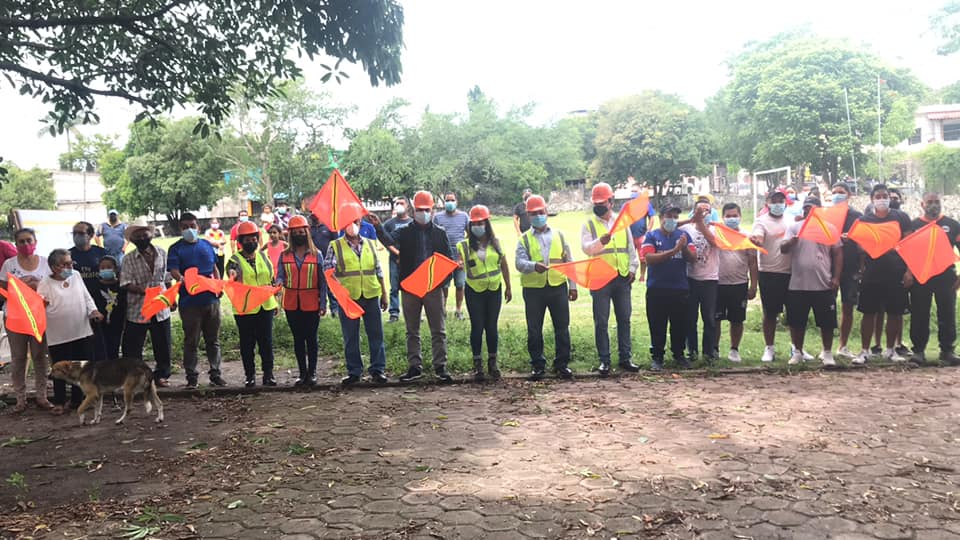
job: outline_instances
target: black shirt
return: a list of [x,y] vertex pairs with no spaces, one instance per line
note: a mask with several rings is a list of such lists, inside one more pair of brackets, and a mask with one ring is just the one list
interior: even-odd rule
[[526,232],[531,226],[531,222],[529,217],[526,211],[526,206],[525,202],[521,202],[514,207],[513,214],[519,218],[519,225],[521,233]]
[[[410,224],[413,220],[411,217],[402,218],[394,217],[383,223],[383,230],[388,234],[393,234],[398,229]],[[391,252],[389,258],[391,262],[398,264],[399,258]]]
[[[901,283],[903,276],[907,270],[906,265],[896,251],[892,249],[875,260],[864,252],[865,266],[862,281],[876,283]],[[912,231],[912,224],[910,219],[903,211],[890,209],[888,215],[882,218],[873,213],[864,215],[861,220],[866,223],[876,223],[897,222],[901,229],[901,239]]]
[[78,247],[73,247],[69,249],[73,263],[73,268],[81,276],[90,296],[96,299],[99,294],[100,283],[99,278],[99,266],[101,261],[106,254],[106,250],[100,246],[92,245],[87,251],[81,251]]
[[[842,277],[851,277],[859,272],[863,253],[859,246],[853,241],[848,239],[842,239],[843,265]],[[842,232],[847,234],[855,221],[863,216],[860,212],[850,208],[848,211]]]
[[[957,221],[946,216],[941,215],[936,221],[937,225],[943,229],[955,251],[960,244],[960,225]],[[930,221],[923,218],[918,218],[913,220],[912,225],[914,232],[930,223]],[[956,275],[955,265],[952,265],[936,277],[945,274]]]

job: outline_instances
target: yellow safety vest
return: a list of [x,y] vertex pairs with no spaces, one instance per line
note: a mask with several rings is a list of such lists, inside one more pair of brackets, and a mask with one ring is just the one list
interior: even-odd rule
[[[258,286],[268,286],[273,284],[274,273],[272,264],[266,255],[262,252],[258,250],[256,253],[256,262],[255,267],[251,266],[244,256],[240,253],[236,253],[231,257],[240,270],[240,276],[241,282],[247,285]],[[262,310],[275,310],[279,306],[275,296],[271,296],[268,300],[263,303],[258,310],[247,315],[258,313]]]
[[378,298],[381,294],[381,288],[379,279],[376,275],[376,257],[373,244],[367,239],[361,237],[362,246],[359,258],[344,236],[333,241],[333,245],[337,260],[337,264],[334,275],[348,291],[352,299],[356,300],[360,298]]
[[[620,276],[627,276],[629,273],[629,262],[628,239],[626,228],[612,235],[610,242],[608,242],[598,256],[617,270]],[[591,217],[587,224],[593,239],[595,240],[607,233],[609,228],[599,218]]]
[[[551,269],[544,273],[533,272],[521,274],[521,285],[525,288],[544,288],[549,282],[549,286],[558,286],[566,283],[567,279],[565,275],[558,271]],[[541,254],[539,241],[533,235],[534,228],[531,228],[520,237],[531,261],[543,263],[543,259]],[[553,231],[554,235],[551,240],[548,265],[563,263],[563,235],[558,231]]]
[[476,251],[470,250],[469,240],[462,240],[457,246],[462,261],[463,261],[467,285],[476,292],[495,291],[500,288],[501,281],[500,254],[496,251],[491,242],[487,247],[485,260],[481,260]]

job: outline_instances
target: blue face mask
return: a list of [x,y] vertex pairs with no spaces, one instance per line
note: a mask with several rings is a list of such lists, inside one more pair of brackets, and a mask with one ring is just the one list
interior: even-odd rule
[[669,233],[674,232],[677,228],[677,218],[664,218],[662,223],[663,229]]
[[70,278],[73,274],[74,272],[72,269],[68,268],[60,271],[59,274],[61,278],[66,279]]
[[249,220],[248,216],[239,216],[238,219],[239,222],[245,222]]
[[547,218],[546,214],[542,214],[531,216],[531,223],[533,227],[537,228],[541,228],[545,227],[547,222]]
[[196,243],[199,238],[199,232],[195,229],[189,228],[182,231],[182,236],[183,240],[189,243]]
[[769,203],[768,208],[771,215],[779,217],[783,215],[785,211],[786,205],[785,203]]
[[108,281],[116,279],[116,272],[111,269],[104,269],[99,271],[98,276],[100,280]]
[[417,210],[414,215],[416,222],[422,225],[426,225],[430,221],[431,217],[431,212],[428,210]]
[[832,201],[834,205],[839,204],[845,202],[848,198],[846,194],[833,194],[832,197]]
[[482,238],[486,233],[486,225],[472,225],[470,228],[471,232],[474,236],[478,238]]
[[741,221],[741,217],[729,217],[724,219],[724,224],[728,227],[732,229],[738,229]]
[[446,201],[444,205],[445,210],[448,212],[453,212],[457,209],[457,205],[456,201]]

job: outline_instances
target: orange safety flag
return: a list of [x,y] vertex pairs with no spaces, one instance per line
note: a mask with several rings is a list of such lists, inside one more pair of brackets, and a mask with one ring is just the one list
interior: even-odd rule
[[[322,187],[312,201],[309,210],[332,231],[340,231],[348,225],[369,212],[363,206],[360,200],[341,174],[336,168]],[[349,203],[356,203],[357,206],[345,206]]]
[[46,311],[43,297],[18,278],[10,274],[6,291],[0,288],[0,295],[7,299],[7,308],[6,325],[9,330],[16,333],[33,336],[38,342],[42,341],[47,326]]
[[900,241],[895,248],[897,252],[904,261],[918,283],[923,284],[933,277],[938,275],[957,262],[958,258],[948,237],[941,227],[934,222],[931,222]]
[[615,268],[605,261],[598,257],[587,259],[587,260],[556,264],[550,265],[550,270],[558,271],[562,273],[579,285],[587,288],[592,291],[601,289],[617,276],[618,272]]
[[209,292],[217,295],[221,294],[224,288],[225,281],[204,276],[200,276],[196,267],[191,267],[184,272],[184,286],[191,295],[195,295],[204,292]]
[[326,282],[331,293],[336,299],[340,308],[349,319],[359,319],[366,311],[354,301],[347,290],[334,276],[334,269],[325,270]]
[[869,223],[857,220],[847,234],[848,238],[858,244],[871,258],[876,259],[895,248],[901,237],[901,231],[899,223],[895,221],[880,223]]
[[742,233],[723,224],[715,223],[713,232],[717,245],[718,249],[731,251],[740,250],[756,250],[764,254],[769,253],[765,249],[752,243],[747,236]]
[[848,206],[845,202],[827,208],[813,207],[804,222],[798,234],[799,238],[830,246],[840,242],[844,224],[848,213]]
[[405,279],[400,284],[404,291],[408,292],[422,298],[437,287],[451,274],[459,267],[458,263],[439,253],[436,253],[427,259],[411,274]]
[[648,215],[649,205],[649,195],[643,194],[626,203],[622,208],[609,232],[611,235],[630,226],[634,223],[644,218]]
[[141,311],[141,315],[143,319],[148,321],[158,313],[163,310],[172,307],[176,302],[179,286],[173,286],[165,290],[161,286],[151,287],[146,289],[144,302]]
[[224,282],[223,289],[229,299],[234,309],[234,313],[238,315],[246,315],[257,311],[261,305],[272,297],[280,290],[280,286],[254,286],[241,283],[234,280],[229,280]]

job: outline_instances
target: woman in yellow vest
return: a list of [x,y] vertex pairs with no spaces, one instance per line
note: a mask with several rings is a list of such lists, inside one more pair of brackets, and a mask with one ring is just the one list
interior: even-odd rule
[[[351,298],[365,311],[362,316],[370,351],[370,377],[373,382],[381,384],[388,382],[385,373],[386,364],[381,311],[387,311],[388,298],[374,242],[359,235],[361,218],[346,227],[343,236],[331,242],[324,263],[324,270],[334,269],[334,276],[349,293]],[[339,309],[339,315],[345,348],[345,360],[348,374],[340,383],[345,386],[359,382],[363,373],[363,366],[360,349],[360,319],[348,319],[344,309]]]
[[288,224],[290,242],[288,248],[281,254],[277,270],[277,283],[283,286],[283,309],[293,337],[295,354],[299,370],[299,376],[293,386],[315,386],[318,355],[318,329],[320,317],[325,314],[326,308],[325,300],[326,294],[322,278],[322,256],[312,242],[307,218],[298,215],[291,218]]
[[[512,297],[508,265],[490,223],[490,212],[486,206],[476,205],[469,211],[469,236],[457,244],[461,264],[465,272],[466,279],[465,298],[471,326],[470,344],[472,349],[475,378],[478,382],[484,380],[481,354],[484,331],[486,335],[488,358],[488,374],[494,379],[499,379],[500,373],[497,363],[498,339],[498,322],[503,296],[509,303]],[[506,285],[501,296],[501,282]]]
[[[276,298],[271,297],[256,312],[243,315],[235,315],[239,335],[241,356],[245,373],[245,385],[250,388],[256,385],[255,347],[259,347],[264,386],[277,386],[273,373],[274,356],[273,347],[273,320],[279,305]],[[258,249],[260,238],[260,229],[252,222],[243,222],[238,229],[238,244],[242,250],[232,255],[227,265],[227,273],[230,278],[248,285],[260,286],[273,284],[274,278],[273,267],[267,255]]]

